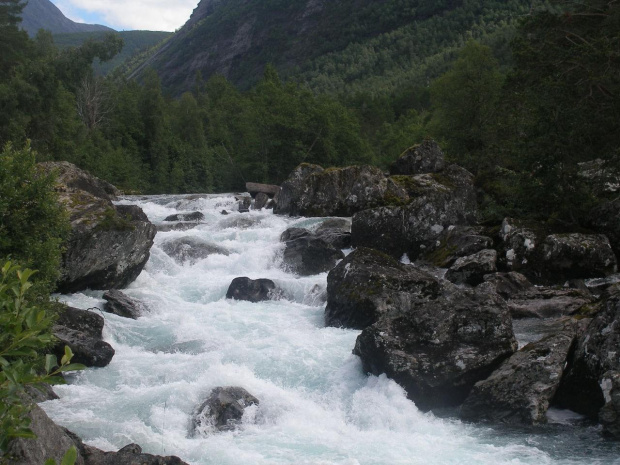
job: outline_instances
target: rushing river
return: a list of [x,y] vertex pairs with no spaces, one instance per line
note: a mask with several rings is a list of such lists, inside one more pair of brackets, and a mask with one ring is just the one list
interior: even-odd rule
[[[281,232],[292,226],[313,228],[323,220],[276,216],[270,211],[236,212],[234,196],[224,194],[200,197],[164,196],[123,200],[119,203],[137,203],[154,223],[161,223],[166,216],[179,212],[202,211],[206,223],[187,231],[158,232],[145,271],[123,292],[147,304],[149,311],[136,321],[105,313],[104,339],[117,351],[109,366],[72,375],[67,386],[54,387],[61,399],[41,404],[53,419],[81,436],[85,442],[105,450],[115,450],[131,442],[140,444],[146,453],[176,455],[191,464],[395,465],[400,464],[620,464],[620,446],[602,439],[595,427],[574,426],[574,418],[565,412],[553,412],[553,424],[533,430],[502,429],[466,424],[448,415],[444,418],[419,411],[398,385],[385,377],[369,377],[363,374],[359,359],[351,354],[358,331],[323,327],[324,302],[315,285],[325,288],[327,274],[300,278],[281,269]],[[242,386],[259,399],[261,405],[248,408],[239,430],[192,438],[188,433],[192,413],[216,386]],[[183,236],[197,236],[226,248],[231,255],[212,255],[194,265],[177,263],[159,248],[164,241]],[[233,277],[270,278],[284,291],[284,299],[262,303],[226,300],[225,294]],[[70,305],[81,308],[103,307],[102,290],[59,296]]]

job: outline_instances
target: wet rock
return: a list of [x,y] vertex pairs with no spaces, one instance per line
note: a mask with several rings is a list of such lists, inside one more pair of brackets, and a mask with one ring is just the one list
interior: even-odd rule
[[386,177],[379,168],[366,165],[340,168],[332,168],[325,170],[315,165],[299,165],[282,185],[282,190],[278,198],[278,203],[274,211],[279,214],[310,216],[350,216],[354,213],[369,208],[389,204],[396,200],[406,202],[408,197],[404,189]]
[[532,288],[533,284],[523,275],[517,272],[510,272],[506,273],[503,272],[499,273],[494,273],[484,276],[484,281],[492,284],[495,288],[496,292],[506,299],[510,299],[514,296]]
[[593,418],[597,418],[599,410],[605,405],[605,398],[600,383],[607,371],[620,371],[620,357],[618,357],[618,347],[620,347],[620,287],[615,286],[609,290],[609,295],[604,298],[598,310],[583,335],[579,338],[574,351],[568,362],[569,364],[555,399],[559,406],[570,409]]
[[263,208],[268,204],[269,198],[267,194],[263,193],[258,193],[255,198],[253,208],[255,210],[259,210]]
[[598,233],[605,234],[608,238],[617,258],[620,258],[620,197],[612,201],[605,202],[593,209],[588,220],[588,226]]
[[247,192],[254,197],[256,197],[261,193],[266,195],[272,198],[280,191],[280,187],[276,185],[272,185],[249,182],[246,182],[246,188]]
[[103,293],[103,299],[107,301],[104,305],[104,311],[115,314],[122,317],[136,319],[142,314],[145,309],[144,304],[130,297],[118,290],[110,290]]
[[219,213],[221,213],[221,215],[229,215],[229,212],[225,210],[223,210]]
[[192,222],[199,222],[204,220],[205,218],[204,214],[198,211],[187,213],[179,213],[171,215],[165,218],[164,221],[171,221]]
[[84,451],[85,465],[189,465],[178,457],[174,456],[160,456],[143,453],[142,448],[136,444],[130,444],[115,452],[105,452],[90,446],[84,446]]
[[600,384],[603,394],[605,402],[599,413],[599,421],[603,427],[603,433],[616,439],[620,439],[620,371],[607,371],[602,377]]
[[390,168],[390,174],[395,175],[412,175],[438,172],[443,170],[445,166],[445,157],[439,145],[434,140],[426,140],[420,144],[409,148],[394,162]]
[[337,249],[322,238],[311,236],[305,236],[285,242],[285,249],[283,255],[283,265],[292,272],[304,276],[317,274],[328,271],[336,265],[337,261],[343,259],[344,255],[341,250]]
[[411,308],[415,303],[435,298],[440,294],[440,286],[438,280],[426,273],[414,267],[404,265],[382,253],[371,249],[359,248],[351,253],[328,274],[327,283],[327,306],[325,312],[325,325],[329,326],[362,329],[377,322],[381,317],[404,308]]
[[517,349],[509,311],[503,299],[495,293],[491,285],[483,284],[472,290],[464,290],[447,283],[437,299],[413,302],[409,308],[401,308],[399,313],[387,315],[362,331],[356,342],[354,353],[360,356],[365,371],[377,375],[384,373],[402,386],[420,409],[427,410],[439,407],[456,406],[463,402],[476,382],[486,378],[507,358]]
[[233,228],[238,229],[247,229],[261,223],[262,220],[261,217],[256,216],[240,215],[235,215],[223,219],[219,221],[219,226],[223,229]]
[[460,413],[462,418],[473,421],[484,421],[524,424],[532,424],[545,423],[547,410],[559,386],[570,348],[576,338],[576,333],[571,323],[568,323],[565,328],[557,333],[525,346],[500,365],[487,379],[477,382],[461,407]]
[[347,218],[327,218],[316,228],[315,233],[319,233],[324,230],[332,230],[336,229],[345,232],[351,232],[351,219]]
[[251,205],[252,198],[248,196],[243,196],[238,198],[237,197],[238,203],[238,211],[241,213],[248,213]]
[[246,408],[252,405],[259,405],[259,400],[243,388],[239,387],[218,387],[213,390],[206,401],[199,407],[193,417],[191,430],[193,434],[205,434],[214,430],[221,431],[227,431],[234,430],[240,423]]
[[327,228],[323,228],[316,231],[315,236],[322,239],[337,249],[343,249],[351,247],[351,233],[335,228],[331,229]]
[[373,208],[357,213],[353,216],[352,227],[352,246],[374,248],[399,258],[406,252],[411,260],[415,260],[426,250],[434,247],[443,230],[451,225],[472,225],[476,219],[476,198],[472,174],[456,165],[451,165],[440,173],[411,176],[396,176],[392,178],[407,190],[411,201],[407,206]]
[[255,302],[270,300],[278,297],[278,291],[277,287],[273,281],[268,279],[261,279],[253,280],[246,277],[238,277],[233,279],[227,291],[226,298],[229,299],[241,300]]
[[577,289],[559,289],[544,287],[532,287],[517,294],[513,294],[507,302],[510,311],[513,318],[549,318],[576,314],[586,305],[591,304],[595,299],[589,292],[585,292]]
[[181,231],[186,231],[194,228],[201,223],[191,222],[180,222],[173,224],[156,224],[156,228],[158,232]]
[[162,243],[161,247],[164,252],[180,263],[184,263],[188,262],[192,265],[203,259],[214,254],[218,254],[227,256],[231,253],[221,246],[214,244],[194,236],[187,236],[185,237],[171,239]]
[[465,226],[452,226],[447,227],[438,237],[436,245],[431,246],[422,253],[421,259],[441,268],[446,268],[451,266],[458,258],[468,256],[493,247],[493,240],[489,237],[483,234],[483,228],[479,227]]
[[454,264],[450,267],[446,273],[445,278],[454,283],[463,283],[475,286],[483,282],[483,277],[488,274],[496,272],[497,251],[490,249],[486,249],[471,255],[457,259]]
[[58,312],[58,317],[55,323],[58,326],[64,326],[84,333],[93,338],[100,339],[102,338],[103,329],[105,321],[102,315],[89,311],[66,306],[62,306]]
[[[107,192],[101,193],[96,180],[94,185],[87,184],[93,177],[70,164],[62,163],[54,166],[67,172],[61,171],[59,179],[77,172],[83,173],[80,183],[59,184],[56,189],[70,216],[71,232],[62,261],[61,276],[57,286],[58,291],[62,293],[77,292],[88,288],[99,289],[122,288],[132,282],[140,273],[149,258],[149,253],[156,230],[139,207],[131,205],[113,205]],[[93,192],[101,195],[96,196]]]
[[314,235],[309,229],[302,228],[292,227],[294,228],[289,228],[282,233],[280,237],[280,242],[286,242],[292,240],[299,239],[299,238],[312,236]]
[[603,235],[590,235],[574,233],[570,234],[559,234],[547,236],[542,246],[542,263],[548,274],[553,275],[555,279],[567,279],[603,277],[615,273],[617,269],[617,262],[608,239]]

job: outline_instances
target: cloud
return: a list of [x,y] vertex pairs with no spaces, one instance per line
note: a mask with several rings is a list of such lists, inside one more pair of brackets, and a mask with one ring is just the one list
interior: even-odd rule
[[100,18],[99,22],[119,30],[132,30],[136,29],[145,30],[154,30],[173,31],[181,27],[189,18],[193,10],[200,0],[178,0],[174,1],[166,0],[55,0],[56,5],[69,17],[85,17],[89,18],[96,17]]

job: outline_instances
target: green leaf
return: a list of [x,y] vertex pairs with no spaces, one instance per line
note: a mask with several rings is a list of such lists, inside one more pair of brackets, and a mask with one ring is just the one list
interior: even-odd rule
[[49,374],[52,370],[52,369],[58,365],[56,356],[52,354],[47,354],[45,358],[45,372]]
[[64,355],[61,360],[61,365],[63,366],[69,363],[73,356],[74,355],[71,349],[68,345],[65,345]]
[[77,450],[75,446],[72,446],[66,453],[62,460],[61,465],[74,465],[76,460],[77,460]]
[[82,370],[86,369],[86,366],[82,364],[76,363],[72,363],[74,364],[63,365],[59,370],[60,372],[75,371]]
[[44,465],[56,465],[56,463],[54,459],[49,459],[45,461]]

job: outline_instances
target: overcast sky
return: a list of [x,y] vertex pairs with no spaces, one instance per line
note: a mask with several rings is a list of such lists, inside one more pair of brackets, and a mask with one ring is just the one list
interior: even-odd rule
[[200,0],[51,0],[63,13],[67,17],[77,22],[105,25],[117,30],[148,30],[173,31],[181,27],[189,18],[193,10]]

